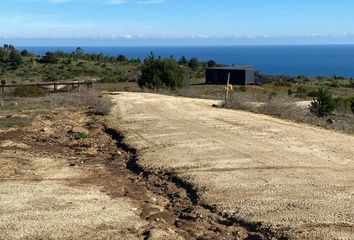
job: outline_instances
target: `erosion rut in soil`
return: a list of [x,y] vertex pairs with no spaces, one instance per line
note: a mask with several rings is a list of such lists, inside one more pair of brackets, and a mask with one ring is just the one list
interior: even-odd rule
[[272,233],[282,233],[283,237],[299,239],[350,239],[354,237],[354,186],[354,137],[352,136],[307,125],[290,122],[263,115],[239,111],[211,108],[217,102],[210,100],[194,99],[139,93],[122,93],[113,97],[116,105],[110,119],[109,127],[123,133],[125,137],[125,143],[136,149],[138,154],[138,165],[146,171],[157,174],[168,173],[186,183],[195,190],[198,205],[208,208],[227,218],[263,229]]

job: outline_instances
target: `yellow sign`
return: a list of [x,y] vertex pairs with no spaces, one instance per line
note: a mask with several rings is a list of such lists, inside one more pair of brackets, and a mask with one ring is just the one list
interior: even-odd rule
[[228,90],[228,92],[233,92],[234,88],[233,85],[229,84],[228,83],[227,88],[225,86],[225,90]]

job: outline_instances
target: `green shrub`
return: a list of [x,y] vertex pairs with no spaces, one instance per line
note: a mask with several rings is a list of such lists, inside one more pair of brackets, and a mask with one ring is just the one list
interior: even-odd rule
[[151,53],[144,61],[142,68],[142,73],[138,83],[140,87],[145,87],[153,89],[164,87],[167,87],[173,89],[182,87],[183,83],[184,72],[180,65],[175,60],[171,58],[165,59],[157,58]]
[[76,132],[72,134],[74,135],[73,136],[75,140],[85,139],[89,137],[88,136],[86,133],[80,132]]
[[37,62],[41,63],[54,64],[58,63],[58,57],[54,54],[56,53],[50,52],[46,52],[44,56]]
[[307,89],[303,86],[299,86],[296,91],[295,97],[300,98],[305,98],[307,94]]
[[273,83],[274,86],[278,86],[291,87],[291,83],[287,81],[277,81]]
[[53,73],[50,74],[45,77],[44,81],[49,82],[55,82],[59,80],[60,80],[60,76]]
[[121,78],[120,80],[120,77],[116,76],[106,76],[104,77],[100,80],[98,81],[101,83],[116,83],[120,82]]
[[16,86],[13,90],[12,95],[18,97],[37,97],[45,95],[47,92],[47,91],[41,88],[33,86]]
[[331,87],[335,88],[339,88],[340,86],[339,82],[335,79],[332,79],[330,85]]
[[316,98],[318,95],[318,91],[313,91],[315,90],[309,92],[308,91],[307,96],[310,97]]
[[351,104],[352,106],[352,100],[350,99],[337,98],[336,100],[335,98],[336,110],[339,114],[348,114],[352,113]]
[[32,122],[32,120],[28,118],[14,117],[9,117],[11,118],[6,118],[0,119],[0,129],[6,129],[16,127],[23,127],[30,126]]
[[318,96],[312,101],[310,105],[310,109],[311,113],[312,113],[319,117],[324,117],[329,115],[334,111],[336,104],[335,106],[335,101],[333,100],[331,92],[327,89],[323,88],[320,88],[318,94]]

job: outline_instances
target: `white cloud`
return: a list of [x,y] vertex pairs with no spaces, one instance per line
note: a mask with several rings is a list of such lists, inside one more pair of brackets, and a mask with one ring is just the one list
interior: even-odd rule
[[141,0],[136,2],[139,4],[162,4],[166,2],[165,0]]
[[110,5],[119,5],[128,3],[143,4],[147,5],[152,4],[162,4],[166,2],[166,0],[109,0],[105,2],[105,4]]
[[120,5],[124,3],[126,3],[126,1],[124,0],[108,0],[110,1],[106,1],[105,4],[110,5]]
[[[84,3],[91,2],[95,2],[99,4],[112,5],[131,4],[143,4],[147,5],[152,4],[161,4],[166,3],[167,0],[15,0],[13,1],[20,2],[35,2],[49,4],[62,4],[76,2]],[[0,0],[0,2],[4,2],[6,0]]]

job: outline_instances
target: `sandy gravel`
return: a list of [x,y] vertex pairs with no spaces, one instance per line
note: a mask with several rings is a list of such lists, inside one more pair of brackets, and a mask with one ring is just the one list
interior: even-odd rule
[[[145,184],[126,168],[124,161],[128,156],[117,148],[114,141],[103,130],[98,118],[93,119],[79,112],[64,111],[60,113],[49,112],[38,115],[31,126],[24,129],[16,129],[0,132],[0,240],[68,239],[72,240],[81,239],[153,239],[168,235],[165,239],[183,239],[173,231],[173,224],[154,220],[170,218],[164,207],[164,198],[148,191]],[[76,139],[72,137],[72,131],[87,131],[89,137],[82,139]],[[91,124],[88,129],[87,123]]]
[[196,186],[202,202],[216,206],[232,215],[250,222],[261,222],[287,234],[293,239],[354,239],[354,137],[306,125],[298,124],[262,115],[239,111],[211,108],[216,101],[173,97],[152,94],[132,93],[123,93],[114,97],[116,104],[112,117],[112,125],[124,132],[127,137],[126,141],[138,149],[140,153],[139,163],[146,168],[176,172]]
[[58,160],[50,157],[40,158],[21,152],[21,160],[17,156],[15,164],[14,155],[11,151],[2,151],[0,155],[0,170],[7,170],[0,174],[0,239],[119,239],[124,236],[128,236],[132,239],[139,239],[135,236],[129,233],[131,227],[137,231],[146,224],[130,209],[134,208],[123,198],[113,200],[107,195],[103,193],[96,187],[83,186],[77,187],[68,185],[68,182],[84,178],[86,174],[77,170],[58,164]]

